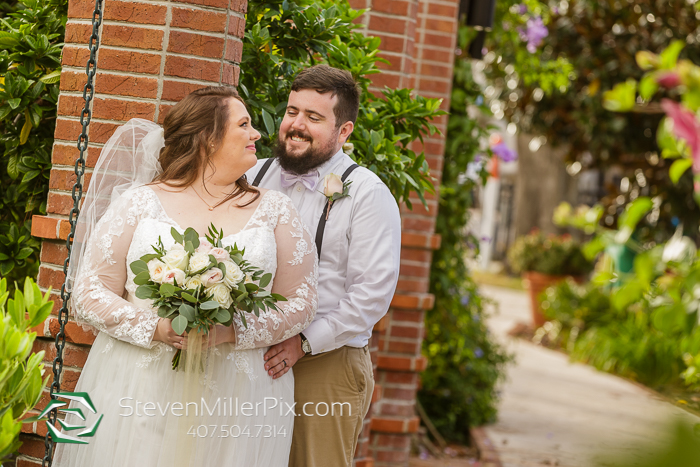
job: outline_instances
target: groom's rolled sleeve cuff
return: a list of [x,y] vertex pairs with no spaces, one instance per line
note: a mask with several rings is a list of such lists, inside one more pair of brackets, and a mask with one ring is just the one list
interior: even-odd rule
[[314,355],[335,349],[335,341],[334,334],[329,323],[323,319],[317,319],[310,324],[303,332],[311,347],[312,355]]

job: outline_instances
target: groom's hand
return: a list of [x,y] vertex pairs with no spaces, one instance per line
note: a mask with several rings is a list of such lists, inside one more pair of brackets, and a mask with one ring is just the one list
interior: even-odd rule
[[269,375],[276,379],[287,373],[290,369],[300,358],[304,356],[304,352],[301,347],[301,338],[298,334],[280,343],[270,347],[264,356],[265,364],[265,369]]

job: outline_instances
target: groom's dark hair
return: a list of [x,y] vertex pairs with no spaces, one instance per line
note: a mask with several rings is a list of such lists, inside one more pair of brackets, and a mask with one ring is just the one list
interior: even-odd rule
[[332,97],[338,95],[338,101],[334,108],[334,113],[336,120],[336,129],[348,121],[355,123],[358,114],[361,89],[350,72],[323,64],[313,66],[302,71],[297,75],[292,85],[291,91],[298,91],[306,89],[312,89],[322,94],[330,92]]

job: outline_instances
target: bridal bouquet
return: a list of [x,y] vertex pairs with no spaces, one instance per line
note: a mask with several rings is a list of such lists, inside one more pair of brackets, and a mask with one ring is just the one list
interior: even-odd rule
[[[251,312],[258,316],[260,311],[266,309],[278,310],[275,302],[287,300],[282,296],[263,289],[271,282],[272,275],[248,263],[244,258],[244,250],[239,250],[236,246],[222,247],[223,230],[218,230],[212,223],[205,241],[201,241],[197,232],[189,227],[183,235],[173,228],[171,234],[176,243],[166,251],[159,236],[157,245],[152,246],[154,253],[145,255],[129,265],[135,276],[134,282],[138,285],[136,296],[141,299],[150,299],[158,310],[158,316],[172,319],[172,328],[179,335],[194,329],[206,333],[216,324],[231,326],[235,312],[239,314],[242,322],[246,326],[245,313]],[[177,369],[182,351],[178,350],[173,359],[173,369]]]

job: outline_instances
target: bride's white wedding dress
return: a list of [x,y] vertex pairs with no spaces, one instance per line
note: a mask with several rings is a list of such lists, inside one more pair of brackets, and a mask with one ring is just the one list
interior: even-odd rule
[[[75,414],[68,415],[65,421],[74,425],[91,425],[100,414],[104,416],[94,436],[86,439],[90,444],[58,444],[54,459],[54,466],[99,467],[143,466],[148,467],[199,466],[281,467],[287,465],[292,436],[294,388],[293,371],[274,381],[264,370],[263,355],[268,347],[301,332],[313,319],[317,304],[317,263],[312,239],[288,197],[276,191],[266,191],[249,222],[238,232],[224,236],[223,244],[245,247],[245,259],[275,276],[270,289],[288,298],[288,302],[280,302],[280,312],[262,312],[258,318],[249,313],[246,328],[237,317],[235,322],[237,339],[235,344],[221,344],[208,352],[205,367],[197,376],[170,369],[175,348],[160,342],[151,342],[159,318],[147,301],[138,299],[129,263],[150,252],[160,236],[166,248],[172,245],[171,228],[185,230],[169,217],[155,192],[147,185],[128,191],[115,201],[97,225],[80,264],[73,293],[74,313],[78,319],[99,331],[75,390],[88,393],[97,411],[96,415],[74,401],[70,407],[81,408],[86,418],[83,423]],[[63,429],[64,434],[73,435],[78,432]]]

